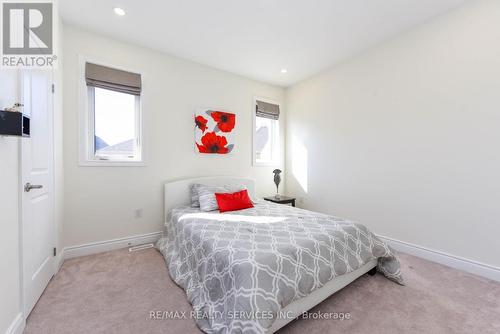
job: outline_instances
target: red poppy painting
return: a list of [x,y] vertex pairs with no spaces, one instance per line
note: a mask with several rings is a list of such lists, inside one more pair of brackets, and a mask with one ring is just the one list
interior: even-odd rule
[[201,139],[201,145],[196,143],[198,149],[200,153],[224,154],[228,153],[227,143],[227,139],[223,136],[219,136],[213,132],[207,132]]
[[195,117],[195,123],[198,128],[204,133],[207,128],[207,124],[208,120],[207,119],[200,115],[199,115]]
[[236,117],[235,114],[225,112],[217,111],[213,111],[211,114],[212,117],[217,124],[218,129],[223,132],[231,132],[235,126],[235,121]]
[[197,109],[194,118],[195,128],[195,148],[198,153],[203,154],[229,154],[233,152],[234,146],[234,133],[236,125],[236,116],[235,114],[224,111],[208,109]]

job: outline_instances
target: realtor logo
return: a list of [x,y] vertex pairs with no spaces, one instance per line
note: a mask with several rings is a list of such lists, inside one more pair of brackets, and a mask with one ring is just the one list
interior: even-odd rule
[[58,58],[53,55],[54,45],[53,3],[45,1],[29,3],[25,2],[3,2],[2,7],[2,67],[53,67],[54,61]]

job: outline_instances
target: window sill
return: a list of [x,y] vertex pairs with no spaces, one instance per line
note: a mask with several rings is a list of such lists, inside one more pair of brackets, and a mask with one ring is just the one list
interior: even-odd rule
[[254,167],[276,167],[280,164],[278,163],[273,161],[267,162],[258,162],[254,161],[253,164]]
[[86,160],[84,161],[79,161],[79,166],[82,167],[145,167],[148,165],[143,161],[113,161],[105,160],[101,161],[97,160]]

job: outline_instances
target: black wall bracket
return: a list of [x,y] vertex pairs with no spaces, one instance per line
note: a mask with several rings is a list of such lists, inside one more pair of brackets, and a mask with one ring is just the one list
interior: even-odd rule
[[19,112],[5,111],[0,111],[0,136],[13,136],[30,137],[30,118],[27,116]]

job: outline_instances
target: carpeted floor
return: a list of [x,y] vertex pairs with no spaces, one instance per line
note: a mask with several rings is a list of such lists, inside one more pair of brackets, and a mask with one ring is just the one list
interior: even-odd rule
[[[192,320],[150,320],[150,311],[176,311],[189,313],[191,309],[182,290],[171,281],[162,257],[155,249],[131,253],[124,249],[70,260],[65,262],[61,270],[52,280],[28,319],[25,333],[49,334],[98,333],[200,333]],[[403,287],[391,282],[379,274],[373,277],[365,275],[316,307],[313,311],[330,312],[349,312],[351,320],[322,320],[302,319],[292,322],[279,333],[368,333],[372,334],[411,333],[500,333],[500,284],[408,255],[400,254],[407,286]]]

